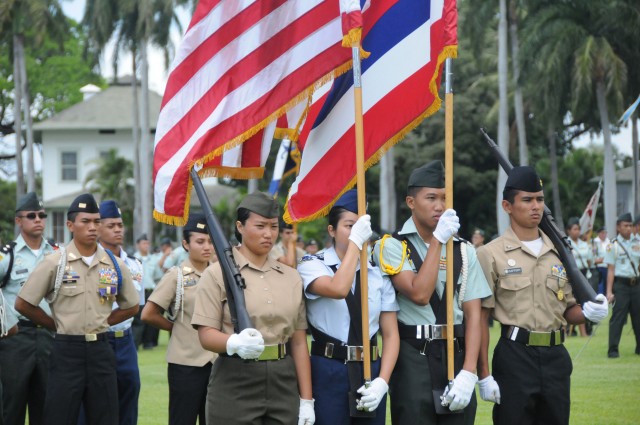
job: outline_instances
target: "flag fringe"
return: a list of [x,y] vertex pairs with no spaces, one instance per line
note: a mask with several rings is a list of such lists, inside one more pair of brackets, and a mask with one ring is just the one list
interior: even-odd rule
[[364,50],[361,44],[362,34],[362,27],[351,28],[348,33],[343,36],[342,43],[342,47],[349,48],[357,44],[359,48],[361,58],[365,59],[370,56],[370,52]]
[[[365,162],[365,170],[376,164],[388,151],[392,147],[400,141],[411,131],[415,128],[425,119],[432,115],[441,108],[442,102],[438,94],[438,87],[437,80],[441,72],[442,65],[447,58],[457,58],[457,45],[445,46],[441,52],[439,53],[435,71],[429,84],[429,89],[434,97],[434,101],[426,110],[397,133],[391,138],[373,155]],[[283,216],[284,221],[289,224],[312,221],[327,215],[331,208],[340,197],[355,185],[357,176],[354,176],[345,187],[335,198],[319,211],[309,216],[295,220],[291,215],[289,209],[289,198],[285,204],[285,212]]]

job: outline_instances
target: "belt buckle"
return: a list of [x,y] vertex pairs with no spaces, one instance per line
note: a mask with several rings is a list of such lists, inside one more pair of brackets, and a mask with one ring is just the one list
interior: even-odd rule
[[345,362],[354,361],[362,361],[363,359],[363,347],[361,346],[347,346],[347,355],[345,361]]
[[86,343],[87,342],[94,342],[98,340],[97,334],[86,334],[84,335]]
[[379,357],[379,351],[377,346],[373,346],[372,349],[371,361],[377,361]]
[[325,348],[325,354],[324,352],[325,357],[329,358],[333,358],[334,344],[332,343],[326,343]]
[[116,338],[120,338],[125,336],[123,330],[118,330],[120,331],[116,331],[115,330],[114,335]]
[[629,279],[629,286],[635,286],[638,282],[637,278],[634,277]]
[[530,331],[527,345],[534,346],[542,346],[549,347],[551,344],[551,332],[540,332]]
[[431,328],[432,339],[446,339],[446,325],[432,325]]

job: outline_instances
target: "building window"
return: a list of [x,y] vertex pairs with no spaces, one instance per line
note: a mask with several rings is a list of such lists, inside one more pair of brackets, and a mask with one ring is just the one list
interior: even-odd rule
[[65,227],[66,222],[65,213],[58,211],[54,211],[51,216],[50,224],[52,228],[52,239],[59,244],[64,244],[65,240]]
[[76,181],[78,177],[77,156],[77,152],[62,152],[61,157],[61,163],[62,181]]

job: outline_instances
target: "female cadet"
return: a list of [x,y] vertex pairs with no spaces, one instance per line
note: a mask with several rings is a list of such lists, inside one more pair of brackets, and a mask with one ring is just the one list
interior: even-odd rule
[[[201,425],[206,423],[205,416],[205,407],[207,388],[214,355],[201,347],[198,338],[198,333],[191,325],[191,319],[194,308],[196,292],[200,277],[212,258],[213,248],[203,215],[192,215],[183,229],[183,246],[188,253],[188,258],[179,265],[170,269],[160,281],[149,298],[142,312],[141,318],[145,323],[171,332],[167,350],[169,394],[169,424],[182,425],[196,424],[198,417]],[[168,312],[169,320],[163,316],[164,311]]]
[[306,335],[307,325],[301,278],[295,270],[269,257],[269,253],[278,236],[278,204],[273,198],[258,191],[245,197],[237,208],[236,237],[242,244],[233,250],[233,255],[246,284],[244,291],[247,310],[255,329],[249,327],[236,334],[231,321],[221,269],[217,263],[206,269],[199,284],[192,324],[198,331],[202,346],[206,349],[220,354],[212,369],[207,400],[207,421],[209,425],[260,424],[314,424],[314,417],[309,356]]
[[[333,238],[333,246],[318,254],[304,257],[298,267],[304,283],[309,323],[313,337],[311,356],[313,391],[317,424],[384,424],[386,417],[386,395],[390,376],[397,359],[399,348],[399,339],[396,314],[398,307],[391,282],[383,278],[378,268],[368,264],[369,327],[372,351],[371,356],[372,376],[376,377],[368,388],[362,386],[363,376],[361,351],[362,341],[359,259],[362,246],[371,236],[370,216],[357,217],[357,190],[350,190],[339,199],[329,213],[328,233]],[[349,398],[350,391],[354,396],[356,391],[361,395],[360,405],[363,410],[376,412],[375,417],[367,419],[349,417],[355,402]],[[383,334],[383,360],[378,359],[377,340],[378,328]],[[360,350],[352,350],[352,346],[360,346]],[[351,356],[352,352],[357,353],[355,358]]]

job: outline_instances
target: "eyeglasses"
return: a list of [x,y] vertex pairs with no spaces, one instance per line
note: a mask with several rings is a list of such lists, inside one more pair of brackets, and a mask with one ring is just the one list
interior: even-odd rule
[[37,217],[41,219],[46,219],[48,215],[46,214],[48,213],[40,212],[38,213],[33,212],[23,215],[17,217],[22,218],[26,218],[30,220],[35,220],[36,218]]

